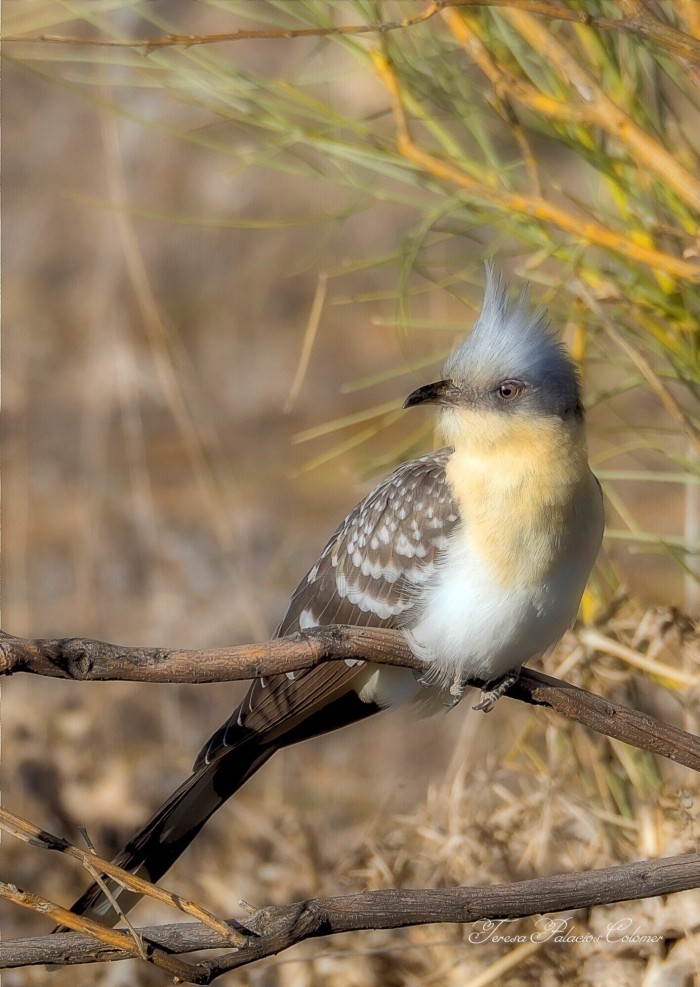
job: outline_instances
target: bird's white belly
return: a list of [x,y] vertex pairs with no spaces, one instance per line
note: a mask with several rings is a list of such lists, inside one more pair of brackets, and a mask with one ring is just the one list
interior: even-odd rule
[[415,653],[426,660],[436,681],[444,685],[453,682],[456,677],[492,680],[544,653],[557,642],[574,620],[590,567],[589,558],[590,550],[581,552],[581,544],[569,544],[558,556],[547,573],[528,584],[505,585],[493,576],[484,564],[479,564],[467,537],[449,550],[436,580],[428,592],[418,620],[409,631],[410,644]]
[[468,545],[451,551],[440,569],[439,577],[427,592],[418,621],[405,631],[412,652],[426,661],[426,674],[420,678],[407,669],[367,666],[367,680],[360,692],[361,699],[394,706],[418,698],[429,711],[453,704],[448,690],[455,681],[471,679],[491,681],[548,651],[561,637],[574,620],[592,561],[590,547],[586,553],[569,550],[561,555],[544,580],[528,586],[504,588],[482,567],[472,564]]
[[398,668],[368,670],[368,678],[360,697],[391,705],[419,697],[427,703],[426,691],[444,704],[454,683],[470,679],[492,681],[549,651],[573,623],[585,585],[600,545],[603,527],[602,499],[591,474],[588,482],[573,496],[569,513],[561,518],[545,513],[540,524],[503,529],[504,543],[510,548],[509,565],[497,564],[483,554],[477,533],[468,525],[455,531],[430,583],[423,587],[421,598],[405,631],[412,651],[426,662],[426,672],[421,681],[436,688],[421,691],[414,674]]

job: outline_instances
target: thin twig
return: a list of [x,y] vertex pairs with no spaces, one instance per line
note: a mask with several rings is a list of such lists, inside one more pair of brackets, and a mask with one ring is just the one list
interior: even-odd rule
[[[583,121],[598,127],[629,149],[631,159],[648,169],[664,184],[673,188],[679,198],[696,211],[700,211],[700,180],[680,163],[677,158],[635,123],[599,85],[591,73],[587,71],[568,50],[539,20],[523,9],[510,7],[503,15],[543,60],[552,65],[577,96]],[[553,100],[558,107],[566,105]],[[521,98],[514,92],[514,98]]]
[[[241,30],[203,35],[170,34],[153,38],[127,40],[44,34],[36,36],[6,35],[3,42],[27,42],[87,46],[141,48],[147,51],[158,48],[198,46],[249,40],[268,40],[313,37],[346,36],[390,32],[411,27],[428,20],[446,7],[513,7],[549,18],[582,24],[602,30],[626,33],[650,41],[669,52],[700,65],[700,40],[689,33],[681,31],[646,12],[630,17],[613,18],[594,15],[584,10],[573,10],[556,3],[545,2],[541,0],[434,0],[421,13],[398,21],[325,27]],[[687,6],[689,20],[694,14],[691,5],[698,0],[679,0]]]
[[[135,944],[130,933],[112,929],[70,911],[41,896],[23,891],[14,885],[0,882],[0,897],[13,903],[46,916],[69,928],[95,939],[119,953],[113,958],[124,958],[128,956],[141,959],[154,965],[185,982],[200,982],[196,968],[170,956],[160,948],[145,944]],[[60,953],[55,960],[60,963],[64,957]]]
[[191,35],[170,33],[160,37],[126,40],[108,38],[84,37],[44,34],[37,36],[9,35],[2,38],[3,42],[39,42],[52,44],[81,45],[103,47],[142,48],[148,51],[160,48],[200,46],[239,41],[286,39],[356,35],[375,33],[384,33],[412,27],[433,17],[445,6],[454,3],[472,3],[474,0],[432,0],[422,12],[398,21],[325,27],[239,30],[205,35]]
[[164,904],[172,906],[198,920],[234,946],[238,946],[245,941],[245,937],[231,929],[215,916],[197,904],[174,893],[165,890],[93,854],[76,847],[63,838],[54,835],[17,816],[6,809],[0,807],[0,829],[32,845],[61,852],[81,862],[92,874],[97,869],[122,884],[128,889],[150,897]]
[[581,643],[600,652],[619,658],[628,664],[656,677],[694,688],[700,687],[700,675],[687,672],[682,669],[677,669],[649,657],[613,639],[594,628],[584,627],[579,630],[576,636]]

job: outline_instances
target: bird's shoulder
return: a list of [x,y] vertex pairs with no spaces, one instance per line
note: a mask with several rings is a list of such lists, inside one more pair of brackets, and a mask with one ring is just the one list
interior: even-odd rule
[[459,521],[459,512],[446,477],[446,467],[453,450],[445,448],[403,463],[375,487],[344,519],[326,544],[319,558],[299,584],[276,634],[286,634],[305,627],[331,623],[343,623],[400,625],[415,602],[416,593],[430,579],[441,554],[447,546],[450,533]]

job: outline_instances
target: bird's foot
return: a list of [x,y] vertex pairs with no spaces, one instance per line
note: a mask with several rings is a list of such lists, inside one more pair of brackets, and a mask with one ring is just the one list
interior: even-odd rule
[[487,682],[481,691],[481,697],[480,702],[473,707],[474,710],[488,712],[492,710],[497,700],[507,692],[510,687],[516,683],[520,675],[519,670],[509,672],[497,679]]
[[420,686],[424,688],[431,688],[435,683],[433,676],[429,668],[424,671],[419,669],[413,669],[412,672],[415,679]]
[[461,674],[457,672],[449,689],[449,695],[450,697],[445,704],[449,708],[453,708],[460,702],[463,697],[465,692],[468,687],[467,682]]

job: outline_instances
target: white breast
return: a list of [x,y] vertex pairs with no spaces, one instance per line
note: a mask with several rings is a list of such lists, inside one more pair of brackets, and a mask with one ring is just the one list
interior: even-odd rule
[[434,583],[429,587],[417,622],[409,629],[411,648],[429,663],[437,681],[444,685],[453,682],[456,676],[492,680],[549,650],[561,637],[574,620],[587,579],[600,545],[603,521],[600,497],[586,498],[574,513],[564,534],[556,535],[558,546],[548,570],[532,582],[506,586],[493,575],[472,544],[468,527],[454,535]]

